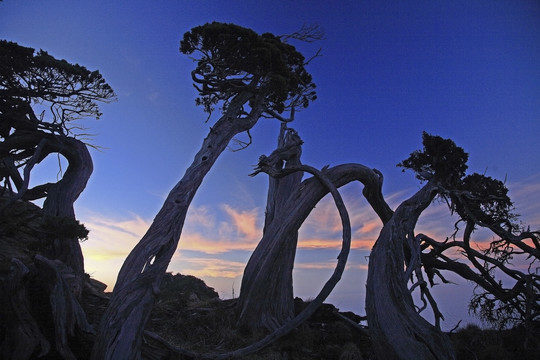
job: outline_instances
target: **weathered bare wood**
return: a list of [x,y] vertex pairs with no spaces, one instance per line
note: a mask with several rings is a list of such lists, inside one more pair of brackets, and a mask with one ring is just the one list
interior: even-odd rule
[[[292,242],[287,234],[295,234],[315,206],[330,191],[314,177],[304,181],[285,201],[278,218],[267,227],[259,244],[245,269],[238,303],[239,319],[239,325],[254,329],[262,328],[273,330],[284,323],[280,318],[282,308],[275,307],[275,303],[283,304],[287,301],[293,302],[293,295],[282,290],[286,287],[292,289],[292,269],[296,248],[296,241]],[[363,193],[372,207],[381,218],[383,222],[389,219],[393,213],[384,200],[381,192],[382,184],[382,177],[379,172],[358,164],[345,164],[328,169],[324,169],[323,173],[336,188],[344,185],[353,181],[361,181],[364,185]],[[261,157],[271,176],[282,177],[292,173],[298,166],[286,167],[280,171],[275,168],[274,163],[279,157]],[[284,271],[284,259],[292,260]],[[277,277],[278,272],[282,277]],[[291,298],[282,299],[287,296]]]
[[[246,347],[229,352],[220,354],[197,354],[170,345],[166,345],[170,350],[179,354],[186,355],[202,359],[214,359],[218,360],[242,357],[250,354],[261,349],[287,334],[306,320],[312,315],[328,296],[340,279],[345,267],[350,247],[351,239],[351,230],[349,216],[343,201],[337,189],[324,172],[318,170],[312,167],[304,165],[291,166],[283,170],[276,169],[275,167],[266,167],[261,161],[259,171],[264,171],[275,177],[281,177],[296,172],[307,172],[313,174],[321,186],[325,187],[331,194],[338,210],[341,219],[343,230],[343,237],[342,246],[334,272],[322,288],[317,296],[295,317],[286,323],[278,327],[271,333],[259,341]],[[286,234],[290,231],[289,226],[295,223],[294,219],[298,218],[294,213],[289,217],[293,220],[286,223],[285,225],[277,224],[273,227],[279,227],[280,231],[277,232],[277,236],[282,236]],[[155,334],[151,333],[146,334],[161,342],[166,343],[165,341]]]
[[[267,290],[256,301],[248,298],[260,290],[255,282],[261,265],[276,242],[271,236],[264,236],[252,254],[245,268],[241,286],[238,309],[240,314],[239,325],[253,330],[260,328],[273,331],[294,317],[293,285],[292,274],[298,237],[298,231],[293,230],[289,233],[285,234],[285,238],[279,241],[282,251],[264,285]],[[291,195],[297,191],[301,183],[303,172],[296,172],[281,178],[269,177],[269,184],[263,234],[279,225],[286,217],[294,215],[289,213],[287,202]],[[301,164],[300,158],[302,141],[295,131],[287,128],[283,122],[278,141],[278,148],[268,157],[268,162],[278,171],[285,167],[297,166]],[[249,313],[258,314],[259,321],[253,322]],[[266,299],[261,303],[261,299]]]
[[54,325],[55,333],[55,347],[59,354],[66,360],[76,360],[76,358],[70,349],[68,336],[74,336],[76,327],[90,333],[94,331],[91,325],[87,322],[86,315],[79,303],[77,298],[78,286],[79,286],[77,276],[70,267],[58,260],[50,260],[40,255],[36,255],[35,260],[39,278],[48,291]]
[[345,164],[320,172],[310,167],[301,165],[288,167],[281,170],[271,166],[263,168],[272,176],[278,178],[283,177],[298,171],[306,171],[317,175],[303,182],[302,187],[302,196],[295,194],[296,206],[288,219],[293,219],[275,226],[281,229],[276,234],[281,235],[291,231],[295,226],[301,226],[294,222],[302,223],[316,203],[329,192],[332,193],[341,216],[344,229],[344,237],[342,247],[336,268],[332,275],[312,302],[297,316],[279,327],[259,341],[246,347],[229,352],[218,354],[214,353],[200,354],[170,345],[155,333],[145,332],[145,335],[164,344],[171,352],[200,359],[221,359],[238,358],[246,356],[265,347],[281,337],[287,334],[311,316],[328,296],[339,280],[344,269],[350,243],[350,225],[346,211],[337,188],[353,181],[361,181],[365,186],[363,192],[374,210],[378,213],[383,222],[388,221],[392,215],[392,211],[382,197],[382,177],[379,172],[358,164]]
[[6,318],[2,320],[6,329],[5,337],[0,346],[0,358],[8,360],[27,360],[35,353],[40,357],[48,353],[50,349],[50,345],[40,329],[34,317],[31,315],[26,284],[26,277],[30,270],[19,260],[15,258],[12,261],[12,267],[10,273],[0,282],[0,299]]
[[437,186],[430,181],[417,193],[399,206],[392,217],[384,226],[373,248],[370,256],[366,289],[366,312],[374,349],[378,358],[391,360],[396,359],[454,359],[455,355],[449,338],[419,315],[416,310],[411,295],[407,286],[408,279],[405,269],[405,259],[404,249],[412,238],[415,225],[422,211],[430,204],[437,192]]
[[[263,110],[258,101],[262,100],[248,92],[242,92],[232,101],[225,114],[215,123],[183,177],[170,192],[164,204],[146,233],[128,256],[121,269],[108,307],[102,319],[92,354],[92,359],[98,360],[111,359],[140,359],[140,346],[144,329],[158,292],[161,280],[176,249],[182,230],[188,208],[203,179],[234,136],[248,130],[256,124]],[[242,117],[237,116],[243,113],[242,109],[247,100],[251,100],[252,109],[249,115]]]

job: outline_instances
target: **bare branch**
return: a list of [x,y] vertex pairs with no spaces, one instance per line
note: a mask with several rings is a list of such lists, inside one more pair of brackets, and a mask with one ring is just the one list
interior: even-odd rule
[[318,23],[314,23],[312,24],[303,24],[301,28],[297,31],[296,31],[291,34],[283,35],[278,37],[285,41],[292,39],[309,43],[317,41],[324,40],[325,38],[325,32]]

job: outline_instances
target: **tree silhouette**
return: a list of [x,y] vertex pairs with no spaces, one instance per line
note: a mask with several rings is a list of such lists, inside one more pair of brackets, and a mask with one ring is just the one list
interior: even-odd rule
[[[483,175],[475,174],[465,176],[468,155],[451,140],[423,133],[424,150],[413,152],[409,158],[397,165],[414,171],[418,179],[427,182],[416,194],[398,206],[390,220],[384,226],[373,248],[370,256],[366,294],[366,311],[373,344],[379,357],[393,359],[421,358],[426,359],[450,359],[454,357],[449,341],[440,331],[440,321],[443,317],[427,285],[435,286],[435,278],[448,282],[442,274],[441,269],[451,271],[477,284],[485,291],[472,298],[471,306],[487,314],[487,318],[505,312],[518,313],[526,324],[538,318],[538,299],[539,279],[530,265],[526,272],[510,265],[509,261],[513,255],[524,255],[532,266],[538,261],[538,231],[522,231],[513,222],[512,204],[503,183]],[[447,202],[450,211],[459,215],[455,233],[441,242],[414,231],[420,214],[437,198]],[[482,227],[490,230],[501,239],[494,241],[483,251],[473,248],[471,236],[476,227]],[[435,328],[426,322],[419,314],[430,302],[435,318]],[[505,288],[496,278],[501,272],[514,281],[512,289]],[[419,290],[424,306],[416,307],[410,294],[415,288]],[[457,240],[459,223],[465,223],[462,241]],[[461,257],[452,257],[452,251],[461,250]],[[493,306],[495,302],[500,304],[501,313]]]
[[[287,36],[261,35],[237,25],[214,22],[191,29],[180,42],[180,52],[194,57],[193,83],[198,93],[196,104],[203,107],[209,122],[214,112],[220,113],[183,178],[174,186],[146,234],[130,253],[120,271],[113,293],[99,326],[91,355],[93,359],[135,359],[141,356],[142,337],[168,265],[178,245],[188,208],[204,177],[234,137],[253,128],[261,118],[276,118],[282,123],[277,147],[269,156],[261,156],[253,175],[264,173],[270,176],[263,236],[245,268],[237,309],[239,330],[266,330],[266,336],[252,345],[225,353],[194,354],[166,344],[166,349],[197,358],[224,359],[245,356],[285,335],[308,318],[332,291],[344,272],[351,241],[350,219],[337,188],[356,180],[363,184],[362,194],[380,219],[382,228],[370,255],[366,292],[366,313],[374,351],[380,359],[455,359],[453,345],[439,327],[443,316],[430,289],[439,280],[445,283],[444,271],[450,271],[478,285],[469,307],[484,319],[499,325],[524,324],[530,340],[540,315],[540,282],[537,270],[540,259],[540,232],[519,225],[505,183],[481,174],[466,174],[468,154],[451,140],[423,132],[423,147],[397,165],[413,171],[423,186],[393,211],[382,196],[383,174],[377,170],[355,163],[317,169],[301,163],[302,139],[289,125],[297,111],[316,99],[314,82],[305,67],[309,61],[287,42],[292,39],[308,41],[322,37],[316,27],[304,27],[298,32]],[[65,359],[75,359],[68,343],[76,329],[88,332],[92,330],[79,303],[84,266],[78,241],[88,233],[76,220],[73,206],[92,172],[92,161],[74,120],[101,116],[97,102],[113,100],[115,94],[99,73],[7,41],[0,41],[0,179],[3,183],[0,205],[4,223],[15,205],[43,198],[44,227],[50,236],[28,264],[14,257],[9,270],[0,277],[0,297],[6,319],[1,330],[6,334],[0,348],[3,357],[27,359],[34,354],[45,355],[50,351],[49,339],[33,316],[27,283],[30,276],[49,300],[50,310],[46,320],[52,322],[56,352]],[[330,192],[342,221],[343,241],[334,272],[316,297],[298,315],[294,314],[292,274],[299,229],[317,203]],[[434,201],[447,203],[450,214],[457,217],[452,234],[440,241],[417,231],[418,220]],[[69,163],[60,181],[28,187],[33,167],[52,154],[61,154]],[[474,240],[475,231],[482,227],[498,237],[486,245]],[[434,326],[419,315],[430,305],[435,319]],[[529,265],[526,269],[513,265],[513,259]],[[413,293],[418,291],[421,304],[413,302]],[[156,334],[145,333],[156,340],[163,342]]]
[[[111,101],[116,95],[98,71],[89,71],[84,67],[56,59],[43,50],[38,51],[1,39],[0,44],[0,181],[2,181],[0,215],[7,222],[17,202],[44,199],[42,213],[49,230],[49,236],[42,235],[43,245],[38,248],[32,263],[25,263],[17,258],[12,259],[12,270],[2,283],[2,298],[7,316],[6,327],[7,336],[2,345],[3,356],[23,359],[39,348],[42,354],[47,353],[50,346],[29,309],[34,299],[29,299],[27,291],[29,279],[40,282],[49,301],[55,336],[56,349],[64,358],[74,358],[67,342],[68,334],[73,334],[75,327],[89,332],[90,328],[78,300],[83,288],[84,264],[79,240],[87,236],[88,231],[76,221],[73,205],[85,187],[93,169],[91,157],[85,143],[76,137],[79,129],[73,122],[84,117],[97,117],[101,115],[98,103]],[[68,167],[59,180],[29,188],[30,177],[35,165],[53,155],[62,156],[68,161]]]
[[194,84],[200,94],[196,102],[210,115],[218,105],[222,115],[212,126],[193,162],[182,178],[171,191],[147,232],[127,257],[119,273],[109,306],[102,320],[92,355],[93,359],[138,358],[143,331],[157,294],[161,280],[179,241],[188,208],[201,182],[219,156],[237,134],[249,131],[261,117],[273,117],[286,121],[281,115],[287,109],[306,107],[315,97],[314,86],[310,74],[304,69],[305,58],[293,47],[272,34],[258,34],[251,30],[236,25],[213,22],[193,29],[185,34],[180,44],[180,52],[195,55],[196,66],[192,73]]
[[[26,48],[14,43],[3,40],[0,43],[0,139],[0,180],[5,190],[11,194],[12,200],[33,200],[44,198],[43,210],[45,215],[75,218],[73,204],[84,189],[93,169],[92,160],[85,144],[77,138],[77,127],[73,124],[75,120],[89,116],[97,118],[101,115],[97,101],[107,102],[115,97],[114,93],[98,71],[92,72],[81,66],[71,64],[64,60],[58,60],[42,50],[35,53],[34,49]],[[41,184],[29,189],[29,179],[33,167],[52,154],[59,154],[65,157],[68,162],[68,167],[60,180],[55,183]],[[74,238],[68,242],[58,239],[50,243],[47,255],[54,259],[58,259],[70,266],[79,274],[84,274],[84,267],[78,239]],[[36,115],[36,111],[42,110],[41,114]]]
[[[397,165],[414,171],[418,179],[428,182],[423,188],[392,211],[381,196],[382,174],[358,164],[345,164],[322,171],[337,188],[351,181],[358,180],[364,183],[364,194],[384,225],[370,256],[366,300],[366,310],[371,337],[378,357],[406,359],[415,358],[454,359],[454,351],[448,337],[440,331],[440,321],[443,317],[425,279],[434,287],[436,276],[447,282],[439,270],[449,270],[476,283],[483,290],[472,298],[471,307],[486,319],[502,323],[519,320],[531,329],[534,320],[538,318],[538,279],[533,266],[538,260],[538,232],[520,231],[513,221],[517,219],[503,182],[478,174],[466,175],[468,155],[451,140],[423,133],[424,149],[413,152],[410,157]],[[300,166],[301,141],[295,131],[282,132],[278,148],[268,157],[262,156],[259,165],[271,176],[263,236],[245,269],[239,301],[240,326],[253,330],[264,329],[279,333],[297,320],[292,315],[292,274],[298,229],[312,209],[325,193],[324,189],[314,197],[310,189],[316,179],[310,179],[300,182],[300,176],[294,178],[282,175]],[[460,215],[452,241],[439,242],[415,231],[418,219],[437,197],[446,202],[451,212]],[[472,248],[470,236],[476,226],[490,229],[502,239],[494,241],[483,252]],[[517,254],[527,258],[530,263],[529,270],[524,272],[508,263]],[[496,272],[502,272],[515,281],[511,289],[504,288],[501,282],[496,280]],[[434,313],[435,327],[419,315],[429,305]],[[444,251],[462,248],[462,258],[452,260]],[[457,225],[465,221],[464,241],[456,241]],[[410,294],[415,290],[419,291],[423,306],[417,306]]]
[[[256,173],[263,171],[270,175],[270,179],[263,237],[250,258],[243,275],[240,295],[238,300],[239,326],[245,329],[277,331],[293,320],[294,310],[292,274],[298,238],[298,230],[318,202],[331,191],[332,187],[338,188],[351,182],[358,181],[364,185],[363,195],[383,221],[389,217],[391,212],[381,193],[383,177],[381,173],[374,169],[370,169],[360,164],[345,164],[330,168],[321,169],[321,173],[333,186],[323,186],[319,177],[314,176],[302,181],[303,173],[291,172],[295,169],[302,169],[300,158],[302,141],[294,130],[289,129],[281,134],[277,149],[268,157],[262,155]],[[349,249],[344,246],[338,258],[339,260],[334,273],[321,292],[312,302],[313,306],[322,302],[340,279],[344,268],[339,267],[342,260],[345,265]]]

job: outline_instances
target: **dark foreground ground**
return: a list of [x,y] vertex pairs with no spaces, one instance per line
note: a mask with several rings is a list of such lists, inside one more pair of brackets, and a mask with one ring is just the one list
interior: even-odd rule
[[[168,359],[189,360],[197,357],[178,354],[178,349],[201,354],[218,354],[246,347],[262,338],[265,334],[247,334],[239,332],[235,327],[235,300],[221,300],[214,290],[206,286],[202,280],[189,276],[167,274],[162,284],[161,294],[152,312],[142,350],[144,359],[157,360]],[[259,351],[243,358],[257,360],[310,360],[315,359],[342,360],[374,359],[368,329],[360,325],[360,316],[350,313],[343,313],[330,304],[323,304],[311,318],[289,334]],[[504,359],[535,360],[540,359],[540,323],[528,338],[523,328],[500,331],[484,330],[471,326],[457,330],[450,335],[455,345],[458,360],[495,360]],[[13,257],[30,266],[42,242],[41,238],[50,231],[38,207],[30,203],[18,202],[10,206],[10,216],[0,216],[0,284],[5,284]],[[51,344],[55,344],[49,299],[44,295],[39,283],[29,280],[29,294],[31,316],[39,323],[39,327]],[[105,285],[88,277],[81,301],[90,323],[96,328],[108,304],[109,294],[104,293]],[[69,341],[69,345],[78,360],[89,359],[93,342],[93,334],[77,333]],[[7,330],[5,326],[6,306],[0,306],[0,344],[5,339]],[[296,312],[301,311],[307,304],[300,299],[295,299]],[[39,360],[60,359],[53,351]],[[8,299],[10,294],[5,294],[0,299]],[[4,200],[0,195],[0,206]],[[165,341],[157,341],[158,336]]]
[[[163,284],[161,296],[153,311],[147,330],[158,335],[174,347],[183,349],[194,353],[212,353],[217,354],[245,347],[261,338],[264,334],[242,334],[234,328],[234,310],[235,300],[220,300],[217,293],[212,289],[207,287],[202,280],[189,276],[168,274]],[[310,319],[291,333],[263,349],[244,358],[256,360],[308,360],[312,359],[343,360],[374,359],[371,347],[368,329],[360,325],[360,316],[349,312],[343,313],[330,304],[324,304]],[[538,336],[525,347],[525,331],[521,328],[501,331],[483,330],[475,326],[468,326],[450,334],[456,348],[458,359],[468,360],[472,359],[485,360],[540,359],[540,340]],[[163,344],[147,335],[143,356],[152,359],[194,359],[194,357],[179,354],[166,348]],[[92,322],[97,322],[107,304],[107,298],[95,296],[88,296],[84,305]],[[86,358],[83,354],[88,354],[90,344],[83,341],[81,345],[81,359]],[[295,301],[296,312],[301,311],[307,304],[298,297]]]

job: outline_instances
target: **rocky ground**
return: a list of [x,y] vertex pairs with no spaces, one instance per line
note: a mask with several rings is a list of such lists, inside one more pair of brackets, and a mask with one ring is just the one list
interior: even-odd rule
[[[163,283],[161,295],[154,308],[147,330],[151,333],[156,334],[174,348],[201,354],[219,354],[245,347],[262,338],[265,334],[246,334],[235,329],[235,299],[221,300],[215,291],[205,285],[203,281],[192,276],[167,274]],[[341,312],[331,304],[324,304],[311,318],[288,335],[265,348],[244,358],[256,360],[309,360],[313,359],[342,360],[374,359],[371,347],[368,329],[359,324],[362,317],[349,312]],[[540,344],[538,337],[531,343],[528,351],[524,350],[525,333],[523,328],[500,331],[492,330],[483,330],[475,326],[467,326],[450,334],[455,345],[458,359],[508,360],[515,359],[538,359]],[[181,354],[166,349],[162,342],[156,341],[148,335],[144,355],[149,359],[195,359],[195,357]],[[84,304],[92,321],[97,321],[108,300],[94,296],[94,301]],[[297,297],[295,303],[296,313],[300,312],[307,303]]]
[[[262,338],[266,334],[246,334],[235,328],[235,299],[221,300],[215,290],[206,286],[203,281],[192,276],[167,274],[162,284],[161,293],[155,305],[148,324],[143,346],[143,359],[195,359],[194,354],[219,354],[246,347]],[[368,329],[360,324],[361,316],[348,312],[341,312],[331,304],[323,304],[311,318],[289,334],[257,352],[245,357],[252,360],[331,359],[342,360],[373,359]],[[64,231],[73,224],[58,224],[42,217],[37,206],[27,203],[18,202],[10,209],[9,216],[0,217],[0,288],[5,290],[12,258],[17,258],[27,266],[32,267],[33,259],[47,234],[58,230],[50,227],[62,226]],[[523,328],[500,331],[479,329],[473,326],[458,330],[450,335],[455,344],[458,359],[537,359],[540,352],[540,329],[533,338],[527,338]],[[91,325],[96,328],[108,304],[109,294],[104,292],[106,286],[88,276],[82,293],[81,304]],[[39,284],[33,284],[31,278],[27,280],[31,314],[36,320],[42,332],[51,344],[55,344],[49,300],[40,294]],[[78,331],[69,340],[69,345],[77,359],[84,360],[90,356],[94,335]],[[4,342],[7,332],[4,321],[7,315],[3,305],[0,309],[0,343]],[[297,298],[295,304],[297,314],[306,306],[306,302]],[[59,359],[59,355],[52,350],[48,355],[38,358],[42,360]],[[5,301],[10,295],[4,292],[1,297]]]

